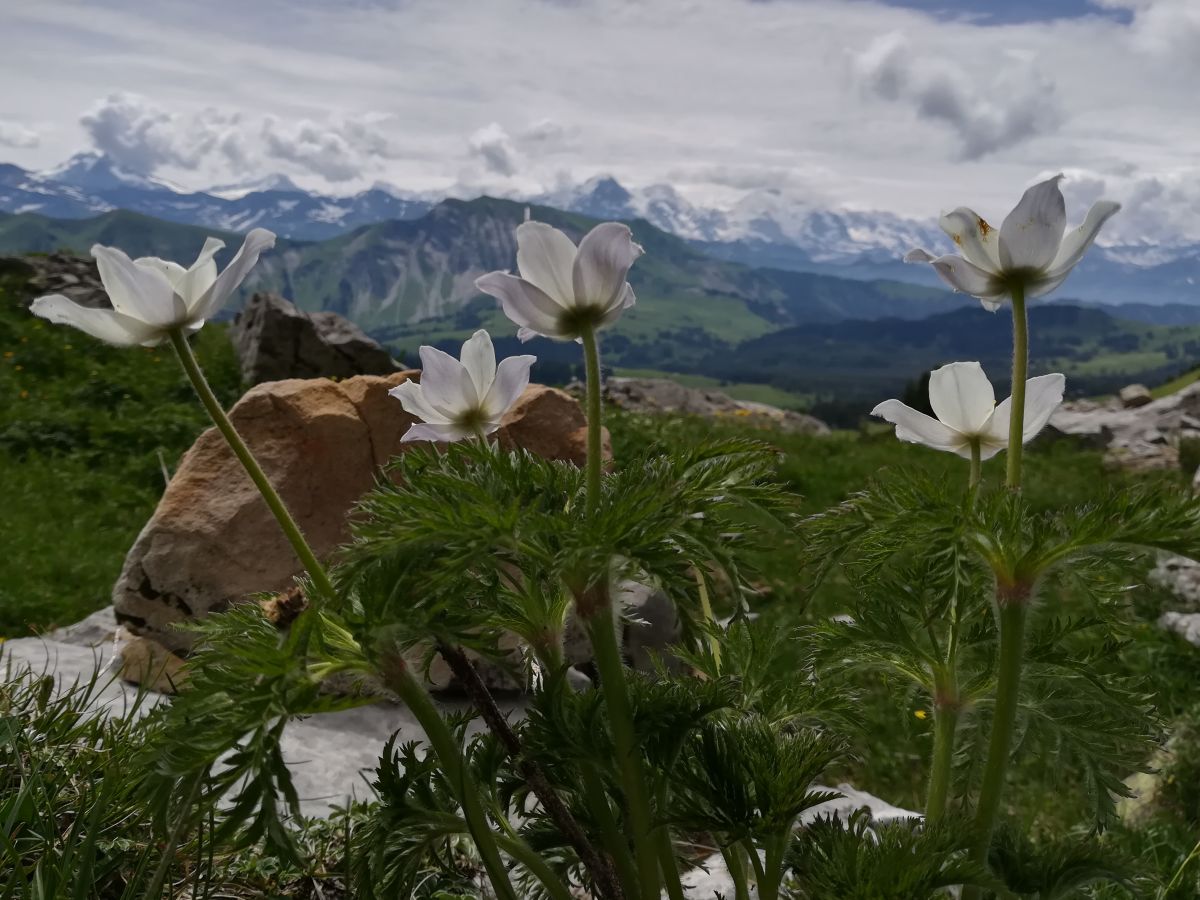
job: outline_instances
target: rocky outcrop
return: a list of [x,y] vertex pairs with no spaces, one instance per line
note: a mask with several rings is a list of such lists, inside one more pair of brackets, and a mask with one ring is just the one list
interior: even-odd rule
[[243,379],[250,384],[294,378],[338,377],[343,378],[358,375],[387,375],[401,368],[385,349],[350,321],[333,312],[305,313],[278,294],[261,292],[253,295],[235,318],[230,333],[241,364]]
[[608,401],[622,409],[635,412],[684,414],[731,421],[788,432],[821,435],[829,433],[830,429],[825,423],[809,415],[760,403],[736,400],[721,392],[706,388],[690,388],[668,379],[619,378],[615,377],[605,381],[605,396]]
[[0,257],[0,273],[11,272],[27,279],[31,290],[36,295],[61,294],[81,305],[94,308],[111,308],[93,259],[63,252],[55,252],[45,255],[29,255],[17,257]]
[[1179,445],[1181,441],[1200,438],[1200,381],[1173,394],[1128,409],[1120,400],[1105,403],[1082,401],[1066,403],[1050,418],[1050,425],[1059,432],[1075,436],[1088,443],[1106,450],[1106,461],[1113,466],[1138,471],[1144,470],[1178,468],[1179,462]]
[[[177,623],[212,612],[258,592],[278,593],[289,587],[301,568],[264,502],[215,428],[207,430],[184,456],[154,513],[129,552],[112,595],[117,620],[135,634],[151,636],[174,651],[188,650],[189,638],[172,627]],[[381,466],[406,447],[399,440],[413,420],[386,391],[417,373],[401,372],[388,377],[356,376],[337,383],[327,379],[274,381],[252,388],[229,413],[318,555],[326,555],[348,537],[347,512],[374,483]],[[531,385],[508,415],[499,436],[502,445],[524,447],[549,458],[582,462],[586,454],[586,421],[578,404],[560,390]]]

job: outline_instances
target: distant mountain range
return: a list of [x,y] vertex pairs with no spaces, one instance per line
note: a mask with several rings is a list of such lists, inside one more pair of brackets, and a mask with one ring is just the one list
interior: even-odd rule
[[[771,384],[798,395],[838,401],[844,413],[824,405],[822,414],[851,423],[867,403],[896,393],[926,370],[956,358],[981,359],[997,383],[1003,382],[1011,331],[1004,313],[986,314],[974,299],[939,289],[891,280],[864,281],[816,273],[752,267],[713,257],[691,243],[638,218],[630,226],[647,252],[630,273],[639,301],[604,338],[608,366],[707,375],[726,380]],[[523,348],[493,300],[478,294],[473,281],[484,272],[515,267],[515,229],[525,216],[527,203],[481,198],[441,201],[419,218],[370,224],[322,242],[281,238],[250,276],[243,292],[274,289],[309,310],[330,309],[348,316],[411,362],[423,342],[451,348],[479,326],[489,328],[502,355],[528,350],[539,356],[537,378],[561,381],[579,361],[576,346],[538,339]],[[1134,380],[1161,381],[1200,363],[1200,305],[1086,307],[1039,303],[1034,306],[1034,358],[1037,368],[1066,371],[1073,394],[1106,392]],[[0,254],[69,249],[84,253],[95,241],[120,246],[133,256],[154,255],[186,262],[196,255],[206,235],[217,234],[227,240],[217,262],[224,265],[240,245],[240,235],[119,210],[86,219],[53,219],[34,213],[0,214]],[[531,214],[579,239],[597,220],[551,207],[532,206]]]
[[207,192],[186,192],[167,183],[126,172],[101,154],[79,154],[57,169],[37,174],[10,164],[0,164],[0,211],[15,213],[32,212],[54,218],[86,218],[116,210],[128,210],[172,222],[231,232],[244,232],[261,225],[283,236],[299,240],[321,240],[340,235],[364,224],[419,217],[429,210],[434,202],[377,187],[350,197],[332,197],[307,193],[283,177],[270,178],[256,184],[215,188]]
[[[581,214],[596,219],[644,220],[659,229],[690,242],[704,254],[747,265],[820,274],[863,281],[893,280],[931,287],[939,285],[930,267],[906,265],[898,260],[913,246],[951,249],[932,217],[920,222],[884,212],[823,209],[775,189],[751,191],[728,210],[694,205],[668,184],[629,189],[610,177],[600,176],[577,185],[517,201]],[[366,225],[421,219],[445,196],[407,192],[383,184],[346,198],[307,193],[281,175],[255,182],[188,193],[167,183],[124,171],[103,155],[79,154],[56,169],[39,173],[0,163],[0,212],[30,212],[55,218],[86,218],[121,208],[177,223],[239,233],[260,225],[296,241],[321,241],[346,235]],[[1200,249],[1200,245],[1167,249],[1136,246],[1094,248],[1068,282],[1065,295],[1085,302],[1200,305]]]

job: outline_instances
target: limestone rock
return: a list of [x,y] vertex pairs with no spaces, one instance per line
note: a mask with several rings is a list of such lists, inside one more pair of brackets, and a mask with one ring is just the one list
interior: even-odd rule
[[[190,638],[171,627],[177,623],[221,609],[253,594],[286,591],[301,568],[264,502],[215,428],[207,430],[185,454],[154,513],[129,552],[112,595],[117,620],[134,633],[152,637],[175,651],[187,651]],[[274,381],[253,387],[231,410],[231,417],[319,556],[324,556],[348,538],[347,511],[374,483],[381,466],[404,448],[399,439],[414,421],[386,391],[417,373],[401,372],[388,377],[357,376],[338,383],[327,379]],[[500,439],[551,458],[583,462],[585,417],[578,404],[559,390],[531,385],[506,419]]]
[[1181,439],[1200,429],[1200,381],[1175,393],[1129,409],[1116,402],[1101,404],[1091,401],[1064,403],[1051,417],[1050,424],[1057,432],[1075,436],[1092,445],[1106,449],[1106,462],[1115,467],[1142,470],[1178,467],[1178,447]]
[[721,392],[705,388],[690,388],[668,379],[610,378],[605,383],[605,395],[607,400],[620,408],[634,412],[677,413],[716,419],[725,419],[788,432],[822,435],[829,433],[829,427],[823,422],[809,415],[760,403],[736,400]]
[[385,349],[350,321],[333,312],[306,313],[275,293],[261,292],[253,295],[235,318],[230,333],[240,360],[244,380],[251,384],[292,378],[347,377],[366,374],[383,375],[393,373],[400,368]]
[[1119,399],[1123,408],[1129,409],[1141,407],[1153,402],[1154,398],[1148,388],[1141,384],[1131,384],[1119,390]]

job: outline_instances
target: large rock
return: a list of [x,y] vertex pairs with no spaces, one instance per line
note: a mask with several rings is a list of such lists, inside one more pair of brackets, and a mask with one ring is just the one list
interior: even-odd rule
[[254,294],[234,320],[230,334],[240,359],[244,381],[251,384],[294,378],[345,377],[368,374],[387,375],[401,368],[385,349],[350,321],[333,312],[305,313],[277,294],[261,292]]
[[621,408],[632,412],[675,413],[717,419],[726,419],[791,432],[811,434],[828,434],[830,430],[825,423],[809,415],[760,403],[736,400],[721,392],[705,388],[690,388],[668,379],[626,378],[612,377],[605,382],[605,396],[608,401]]
[[1200,381],[1175,393],[1132,408],[1125,407],[1120,400],[1104,404],[1088,401],[1065,403],[1051,416],[1050,425],[1059,432],[1075,436],[1089,444],[1106,449],[1106,461],[1115,467],[1137,470],[1178,468],[1179,462],[1178,446],[1181,440],[1200,437]]
[[[286,590],[301,567],[255,488],[215,428],[207,430],[185,454],[156,509],[129,552],[112,594],[117,621],[136,634],[149,635],[177,652],[189,649],[188,637],[171,628],[176,623],[217,610],[253,594]],[[251,388],[229,414],[319,556],[325,555],[348,538],[347,512],[374,483],[381,466],[404,448],[399,439],[414,421],[386,391],[417,373],[405,371],[388,377],[360,376],[337,382],[325,379],[276,381]],[[586,420],[578,404],[561,391],[537,385],[530,386],[510,412],[499,435],[502,445],[528,448],[545,457],[582,463],[586,455]]]

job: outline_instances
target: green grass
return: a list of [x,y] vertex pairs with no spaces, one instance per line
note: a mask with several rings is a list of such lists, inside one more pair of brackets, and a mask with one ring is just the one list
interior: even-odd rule
[[1196,368],[1151,389],[1151,394],[1156,398],[1164,397],[1182,390],[1200,379],[1200,368]]
[[[0,547],[0,637],[17,637],[72,623],[107,604],[124,556],[165,488],[163,466],[171,470],[208,422],[169,348],[116,349],[100,344],[80,332],[36,319],[26,309],[28,299],[10,283],[0,283],[0,505]],[[196,348],[222,401],[232,403],[240,393],[240,378],[232,346],[223,327],[209,325],[196,338]]]
[[[75,621],[107,603],[123,557],[162,494],[164,464],[170,469],[207,423],[174,359],[166,349],[116,350],[101,345],[72,330],[48,325],[30,316],[14,285],[0,283],[0,540],[0,637],[17,637]],[[836,504],[887,469],[913,468],[939,480],[966,482],[968,464],[956,457],[897,442],[888,428],[872,428],[818,437],[756,432],[780,449],[778,476],[799,498],[801,512],[813,514]],[[872,676],[861,680],[859,758],[838,775],[901,806],[919,808],[932,730],[921,699]],[[1200,652],[1153,624],[1172,598],[1142,585],[1129,592],[1130,642],[1110,662],[1115,673],[1143,675],[1161,713],[1170,720],[1193,709],[1200,677]],[[1026,494],[1036,507],[1059,507],[1086,502],[1107,486],[1131,477],[1106,471],[1101,453],[1065,440],[1038,440],[1026,456]],[[763,577],[758,611],[781,627],[801,625],[844,610],[849,587],[836,579],[811,597],[797,587],[802,549],[785,543],[757,553]],[[746,433],[735,424],[615,413],[609,417],[618,462],[651,441],[669,446]],[[1046,760],[1032,759],[1013,770],[1013,798],[1041,828],[1062,828],[1079,813],[1072,783],[1056,783]],[[1171,819],[1157,818],[1149,826],[1116,828],[1112,841],[1166,872],[1183,860],[1195,832]],[[223,328],[211,325],[199,334],[196,349],[223,401],[232,404],[241,390],[234,353]],[[693,383],[719,387],[735,396],[754,385],[724,385],[706,376],[691,376]],[[1003,456],[984,464],[984,478],[998,484],[1005,466]],[[1142,584],[1149,564],[1144,559],[1129,567],[1129,584]],[[1185,484],[1181,473],[1161,473],[1153,476]],[[658,374],[656,370],[622,370],[622,374]],[[1072,612],[1072,597],[1060,598],[1065,612]]]

